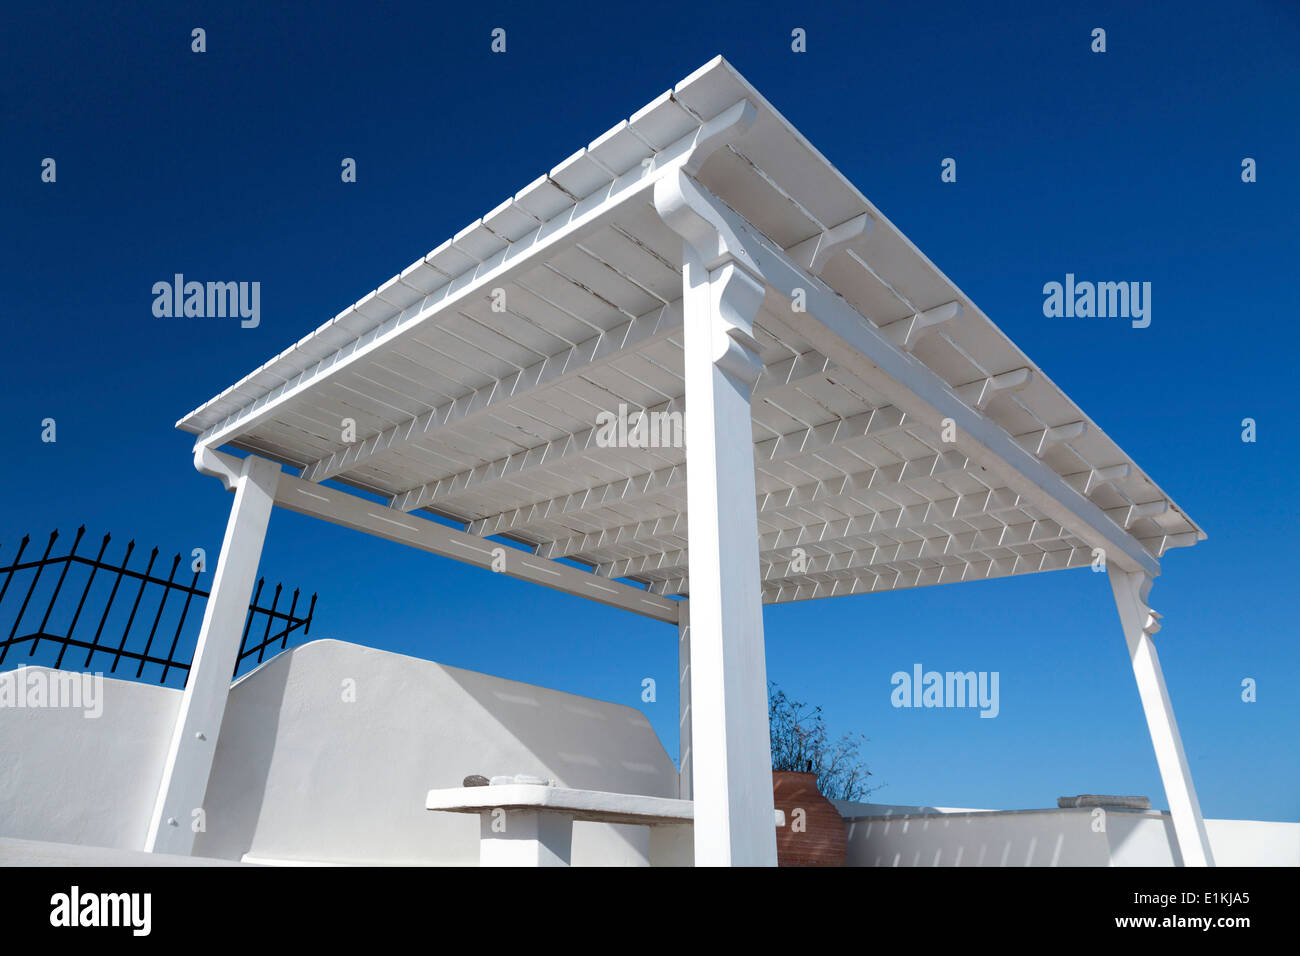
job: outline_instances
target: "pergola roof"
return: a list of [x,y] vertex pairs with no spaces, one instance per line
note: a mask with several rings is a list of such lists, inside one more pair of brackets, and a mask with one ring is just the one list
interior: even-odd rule
[[[893,360],[833,348],[818,315],[792,310],[789,299],[771,289],[755,324],[765,368],[752,396],[762,591],[768,603],[1085,566],[1098,546],[1126,566],[1156,571],[1166,548],[1193,544],[1206,536],[1140,468],[747,82],[720,56],[178,423],[207,449],[230,445],[299,469],[305,482],[332,480],[387,497],[394,512],[430,511],[463,522],[471,536],[506,535],[534,546],[538,559],[573,558],[607,578],[640,581],[657,595],[688,594],[684,448],[599,447],[596,416],[620,410],[683,411],[681,238],[663,223],[653,205],[653,182],[659,171],[712,134],[709,122],[747,98],[758,114],[744,133],[711,153],[694,178],[744,220],[761,248],[804,270],[870,341],[887,340]],[[942,440],[945,408],[965,409],[961,442]],[[355,420],[356,442],[341,441],[343,419]]]

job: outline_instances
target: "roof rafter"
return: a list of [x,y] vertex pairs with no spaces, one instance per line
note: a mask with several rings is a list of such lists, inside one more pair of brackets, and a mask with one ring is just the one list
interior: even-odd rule
[[[427,483],[394,496],[390,504],[395,508],[407,512],[441,502],[496,483],[524,479],[531,470],[553,468],[564,462],[598,453],[601,448],[603,430],[597,423],[584,431],[568,434],[554,440]],[[755,389],[754,399],[776,399],[822,377],[835,367],[831,361],[814,350],[766,366]],[[676,398],[645,408],[629,409],[629,415],[667,415],[685,413],[684,399]]]

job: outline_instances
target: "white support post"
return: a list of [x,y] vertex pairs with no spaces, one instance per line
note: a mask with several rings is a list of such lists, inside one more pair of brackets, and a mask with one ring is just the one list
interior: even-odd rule
[[[176,720],[144,848],[151,852],[191,855],[195,839],[195,811],[202,808],[238,652],[238,648],[274,500],[280,465],[251,455],[243,459],[238,474],[221,475],[234,486],[234,500],[185,689]],[[195,458],[200,470],[208,470],[201,454]]]
[[692,629],[690,647],[692,700],[693,786],[695,809],[695,857],[697,865],[775,865],[776,858],[758,538],[750,392],[762,369],[751,324],[764,297],[764,285],[732,261],[710,271],[691,243],[685,243],[685,367],[689,568]]
[[573,819],[571,814],[541,810],[512,808],[486,811],[480,815],[480,867],[568,867],[571,863],[571,852]]
[[692,799],[692,765],[693,761],[691,717],[690,622],[688,600],[682,600],[679,604],[679,755],[679,799]]
[[1159,616],[1146,603],[1153,578],[1142,572],[1126,572],[1109,565],[1108,574],[1122,625],[1150,735],[1170,810],[1176,838],[1184,866],[1214,866],[1213,857],[1207,833],[1156,649],[1152,637],[1160,629]]
[[731,248],[722,234],[693,206],[693,179],[679,171],[656,184],[655,205],[663,220],[683,238],[684,378],[685,382],[690,603],[691,766],[696,866],[777,865],[758,542],[751,394],[763,367],[752,325],[766,295],[766,285],[744,249]]

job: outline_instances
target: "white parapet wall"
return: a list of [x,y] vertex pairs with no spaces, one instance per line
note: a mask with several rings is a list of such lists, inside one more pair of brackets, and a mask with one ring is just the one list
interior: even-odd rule
[[[576,788],[677,797],[678,772],[643,714],[631,708],[351,644],[325,639],[285,652],[237,681],[232,688],[194,850],[197,857],[262,863],[476,865],[480,822],[471,816],[424,810],[428,790],[459,786],[466,774],[533,774]],[[0,706],[0,862],[138,863],[181,691],[107,677],[91,706]],[[991,811],[836,802],[849,830],[849,866],[1156,866],[1177,864],[1177,845],[1167,812],[1090,809]],[[1205,821],[1218,864],[1300,866],[1300,824],[1233,820]],[[572,836],[575,865],[645,865],[650,838],[645,828],[577,822]],[[0,673],[13,686],[46,685],[73,675],[35,667]],[[658,837],[679,839],[688,858],[690,836],[665,827]]]
[[[875,805],[833,801],[845,819],[849,837],[848,866],[1175,866],[1181,862],[1170,816],[1167,812],[1085,808],[1001,811]],[[1206,820],[1207,831],[1218,866],[1300,866],[1300,823],[1226,820]]]
[[[241,678],[232,687],[194,852],[201,857],[260,862],[364,864],[476,865],[480,828],[477,818],[424,810],[428,789],[459,786],[466,775],[534,774],[574,788],[677,797],[677,771],[645,717],[635,709],[342,642],[323,639],[286,652]],[[79,710],[0,708],[0,837],[133,850],[142,847],[180,691],[132,682],[104,680],[102,716],[85,720]],[[574,865],[646,865],[650,838],[645,828],[579,822],[573,832]]]
[[34,689],[53,687],[53,681],[66,673],[43,667],[26,667],[0,673],[0,678],[22,692],[24,706],[0,706],[0,837],[125,849],[142,849],[181,691],[107,677],[95,684],[102,689],[93,706],[59,706],[51,694],[38,699]]

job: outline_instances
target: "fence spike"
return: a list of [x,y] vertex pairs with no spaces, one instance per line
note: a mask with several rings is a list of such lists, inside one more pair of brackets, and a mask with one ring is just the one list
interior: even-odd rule
[[[32,642],[30,657],[44,640],[61,645],[53,667],[61,669],[70,646],[88,649],[82,670],[91,668],[96,651],[113,656],[110,672],[115,672],[123,656],[138,662],[135,679],[142,677],[144,663],[153,662],[163,665],[161,681],[165,685],[172,667],[189,672],[193,665],[176,658],[176,650],[187,621],[189,607],[194,597],[210,598],[210,593],[197,587],[202,572],[195,571],[188,585],[175,579],[185,554],[175,551],[167,577],[153,573],[162,549],[153,546],[143,572],[129,567],[138,541],[130,539],[117,563],[105,564],[105,555],[113,537],[110,531],[103,534],[94,556],[78,554],[81,541],[86,537],[86,524],[81,523],[66,555],[53,556],[54,544],[63,537],[58,527],[51,530],[40,558],[25,559],[32,535],[24,534],[14,557],[0,566],[0,604],[4,599],[18,569],[34,572],[6,640],[0,634],[0,663],[14,644]],[[274,584],[274,597],[268,608],[259,604],[267,578],[261,576],[249,607],[233,677],[237,675],[241,663],[255,652],[259,662],[264,661],[266,649],[278,641],[285,650],[290,632],[300,629],[308,635],[318,594],[313,591],[306,615],[299,616],[297,606],[305,593],[300,586],[290,590],[282,581]],[[82,586],[71,621],[62,634],[47,634],[72,564],[85,564],[91,569]],[[74,635],[102,569],[114,578],[92,640],[87,643]],[[33,634],[17,636],[46,567],[60,564],[60,571],[40,624]],[[141,583],[130,602],[130,612],[116,647],[103,640],[103,633],[120,592],[120,586],[128,576]],[[143,596],[150,584],[164,588],[142,651],[126,648],[143,605]],[[172,589],[187,593],[166,657],[152,655],[152,646],[158,635]],[[261,641],[250,648],[251,624],[258,613],[267,617]],[[291,607],[281,611],[278,602],[291,593]],[[281,631],[271,636],[277,621],[285,621]]]
[[150,580],[152,569],[157,556],[159,549],[155,546],[152,551],[138,590],[118,647],[110,673],[115,673],[121,658],[145,589]]
[[16,635],[30,600],[36,588],[45,565],[50,563],[48,559],[58,534],[57,529],[51,533],[41,561],[37,564],[35,573],[23,601],[8,638],[0,649],[0,664],[4,661],[9,648],[15,641]]
[[100,649],[99,642],[121,582],[126,571],[135,545],[134,538],[128,544],[125,550],[121,565],[116,568],[116,576],[102,615],[101,620],[87,652],[84,667],[90,668],[94,652]]
[[85,527],[83,523],[78,529],[67,556],[61,559],[63,566],[54,590],[47,605],[47,609],[42,619],[40,626],[29,650],[29,657],[34,656],[47,626],[51,614],[57,601],[68,572],[76,556],[76,550],[85,532]]
[[136,679],[141,678],[144,666],[148,660],[154,638],[170,593],[174,586],[174,577],[180,562],[181,556],[179,551],[174,557],[166,583],[163,590],[153,624],[150,630],[137,670]]
[[106,533],[101,542],[101,546],[91,566],[91,570],[67,633],[66,640],[62,645],[54,666],[56,670],[61,668],[63,658],[68,648],[78,622],[86,600],[91,590],[97,573],[102,564],[103,557],[111,537]]

